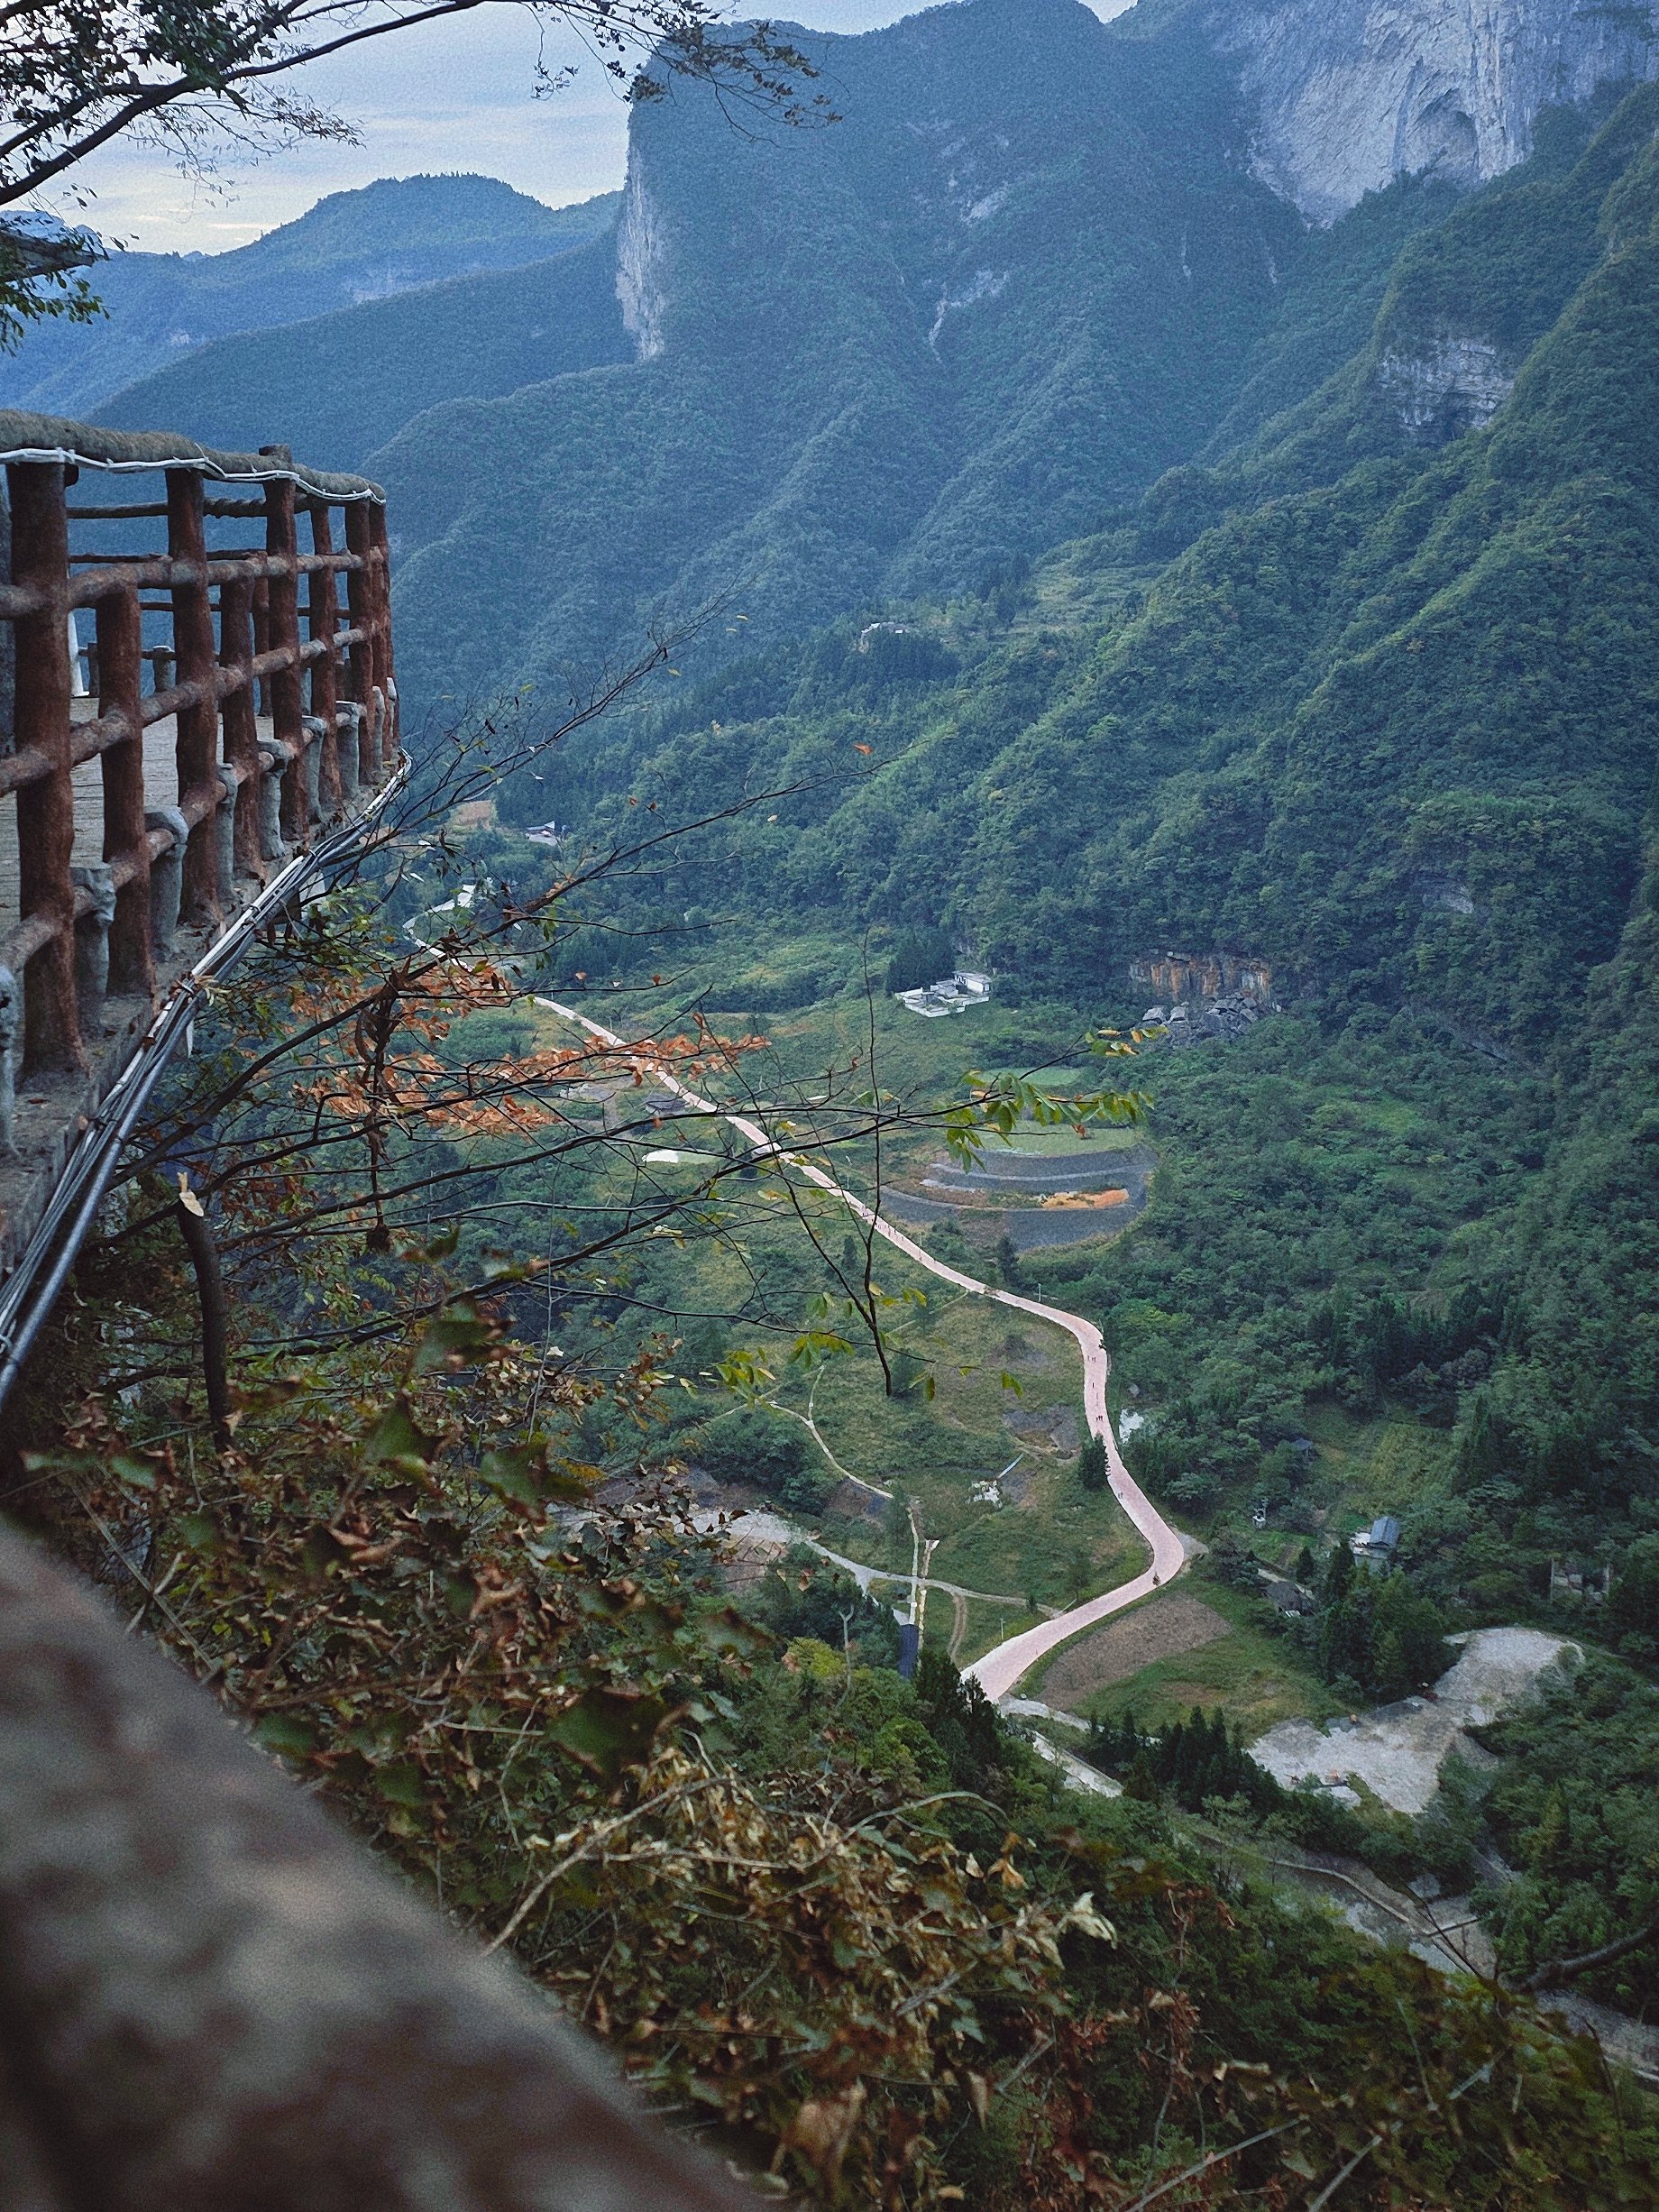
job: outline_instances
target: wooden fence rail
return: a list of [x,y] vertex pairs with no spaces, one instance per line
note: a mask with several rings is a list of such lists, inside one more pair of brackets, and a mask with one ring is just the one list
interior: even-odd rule
[[[385,506],[374,484],[296,467],[285,449],[223,455],[170,437],[124,436],[45,418],[0,414],[10,530],[9,577],[0,579],[0,656],[11,665],[9,730],[0,716],[0,1155],[16,1150],[15,1090],[84,1075],[100,1036],[107,993],[152,999],[182,927],[210,940],[281,860],[367,798],[399,758]],[[160,474],[166,497],[72,504],[69,493],[87,474],[115,470]],[[262,546],[210,544],[209,524],[262,521]],[[211,496],[209,487],[230,481],[254,495]],[[334,510],[344,510],[344,547],[335,544]],[[96,759],[97,777],[76,774]]]

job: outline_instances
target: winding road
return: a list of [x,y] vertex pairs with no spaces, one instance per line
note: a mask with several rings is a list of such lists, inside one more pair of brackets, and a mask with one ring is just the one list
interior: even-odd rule
[[[876,1234],[931,1275],[971,1295],[984,1297],[1061,1328],[1077,1342],[1084,1362],[1084,1403],[1088,1427],[1106,1446],[1111,1492],[1151,1550],[1150,1563],[1140,1575],[993,1647],[966,1670],[994,1701],[1007,1697],[1033,1666],[1060,1645],[1170,1582],[1187,1564],[1184,1540],[1140,1489],[1123,1464],[1107,1409],[1108,1356],[1098,1327],[1082,1317],[985,1283],[939,1261],[821,1169],[796,1154],[782,1152],[762,1125],[697,1094],[659,1063],[651,1062],[652,1075],[697,1112],[720,1115],[754,1144],[773,1152],[808,1180],[837,1198]],[[560,1002],[539,997],[534,1002],[610,1047],[637,1053],[640,1048]]]

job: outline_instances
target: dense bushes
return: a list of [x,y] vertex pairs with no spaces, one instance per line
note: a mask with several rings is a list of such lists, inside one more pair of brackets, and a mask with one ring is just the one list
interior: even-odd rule
[[1393,1701],[1431,1685],[1452,1662],[1437,1611],[1400,1573],[1379,1574],[1357,1567],[1347,1545],[1339,1545],[1331,1556],[1315,1638],[1321,1671],[1339,1693],[1373,1703]]
[[[1503,1965],[1516,1974],[1600,1948],[1659,1919],[1659,1688],[1616,1663],[1599,1659],[1544,1683],[1540,1701],[1479,1733],[1480,1741],[1504,1759],[1482,1807],[1501,1851],[1518,1876],[1492,1899],[1492,1921]],[[1659,1928],[1645,1945],[1592,1971],[1584,1986],[1605,2000],[1647,2017],[1659,1996]]]
[[1120,1720],[1093,1722],[1084,1754],[1103,1771],[1123,1778],[1129,1794],[1145,1798],[1162,1789],[1189,1811],[1201,1811],[1208,1799],[1240,1799],[1258,1816],[1278,1808],[1286,1794],[1273,1777],[1247,1753],[1220,1711],[1209,1716],[1196,1708],[1186,1723],[1178,1721],[1161,1733],[1142,1733],[1130,1712]]
[[677,1445],[681,1455],[718,1480],[751,1484],[790,1510],[808,1513],[816,1512],[833,1486],[802,1422],[761,1408],[733,1410],[683,1435]]
[[891,994],[920,988],[950,976],[957,963],[949,932],[937,927],[905,932],[897,940],[887,968],[886,987]]

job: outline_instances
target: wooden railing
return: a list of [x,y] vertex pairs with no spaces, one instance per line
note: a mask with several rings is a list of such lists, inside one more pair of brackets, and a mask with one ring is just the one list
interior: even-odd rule
[[[126,436],[45,418],[0,415],[10,511],[10,582],[0,582],[0,650],[11,628],[11,741],[0,728],[0,848],[5,806],[15,807],[15,914],[0,913],[0,1150],[14,1146],[13,1086],[83,1074],[101,1036],[105,994],[152,1001],[184,927],[209,941],[291,851],[357,807],[399,757],[385,508],[374,484],[296,467],[284,448],[247,455],[214,454],[179,439]],[[126,471],[161,478],[164,497],[88,500],[87,479]],[[250,522],[261,543],[217,545],[227,521]]]

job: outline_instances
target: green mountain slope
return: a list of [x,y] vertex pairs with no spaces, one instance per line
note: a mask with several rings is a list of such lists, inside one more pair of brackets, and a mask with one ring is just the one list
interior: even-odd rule
[[32,329],[14,355],[0,356],[0,399],[6,405],[76,417],[90,415],[127,387],[204,344],[235,333],[289,324],[463,274],[510,268],[576,249],[606,229],[614,218],[616,195],[563,210],[549,208],[490,177],[449,175],[389,179],[325,197],[301,216],[243,247],[219,254],[117,253],[96,269],[93,281],[107,316],[88,326],[49,322]]
[[[1254,372],[1271,377],[1253,352],[1292,292],[1309,240],[1293,210],[1250,179],[1232,75],[1187,22],[1158,37],[1120,37],[1076,0],[976,0],[858,38],[813,41],[840,124],[759,141],[735,133],[708,106],[670,97],[637,115],[619,247],[622,289],[640,356],[630,367],[442,411],[405,432],[372,462],[391,490],[408,555],[401,576],[405,663],[417,689],[469,691],[513,667],[545,671],[626,647],[647,627],[735,589],[758,632],[782,635],[881,592],[967,585],[1006,559],[1080,532],[1205,445]],[[468,659],[454,592],[463,574],[494,613],[493,651]],[[1375,306],[1387,269],[1351,279]],[[1307,389],[1282,369],[1278,405]],[[1420,198],[1390,212],[1405,229],[1420,215]],[[561,559],[550,574],[538,549],[555,543]]]
[[614,236],[610,231],[555,258],[432,284],[279,327],[242,333],[203,346],[116,394],[96,411],[96,420],[126,428],[182,423],[206,444],[243,451],[276,437],[317,466],[352,470],[424,409],[460,397],[488,399],[544,379],[629,357],[616,294]]
[[[1115,1246],[1043,1260],[1044,1281],[1096,1317],[1159,1426],[1135,1450],[1148,1482],[1187,1510],[1237,1513],[1257,1494],[1404,1517],[1410,1573],[1462,1622],[1513,1619],[1541,1604],[1553,1558],[1609,1562],[1627,1579],[1609,1630],[1638,1660],[1659,1651],[1644,1561],[1659,1553],[1659,902],[1654,853],[1659,706],[1659,92],[1645,88],[1606,116],[1562,117],[1530,165],[1407,238],[1354,359],[1220,466],[1177,471],[1128,519],[975,594],[874,610],[625,716],[507,809],[619,831],[640,804],[686,819],[751,793],[765,803],[656,860],[613,953],[573,947],[566,967],[646,960],[700,978],[697,932],[713,913],[737,910],[771,948],[941,923],[1000,974],[998,995],[1029,1019],[1033,1051],[1091,1016],[1133,1023],[1153,992],[1129,980],[1137,956],[1225,949],[1267,964],[1288,1012],[1224,1051],[1160,1059],[1147,1069],[1161,1166],[1146,1214]],[[1290,1438],[1320,1436],[1317,1473],[1288,1466]]]
[[[923,613],[919,629],[976,657],[972,677],[878,683],[879,660],[835,638],[756,675],[759,719],[717,683],[585,769],[573,758],[569,803],[582,806],[621,782],[682,796],[719,790],[738,759],[747,778],[786,781],[804,758],[849,756],[852,721],[894,765],[806,803],[781,875],[769,850],[754,873],[769,893],[894,922],[948,921],[1029,984],[1116,998],[1132,955],[1160,945],[1232,946],[1269,961],[1286,991],[1331,1004],[1421,1001],[1503,1050],[1534,1047],[1615,945],[1638,867],[1636,823],[1654,767],[1659,570],[1654,559],[1655,246],[1647,209],[1655,96],[1644,91],[1578,149],[1559,146],[1404,251],[1370,343],[1353,363],[1238,461],[1161,483],[1133,524],[1068,552],[1061,564],[1117,607],[1103,625],[1047,627],[1040,598],[1015,643],[992,650],[961,610]],[[1468,359],[1504,398],[1487,427],[1453,435]],[[1455,277],[1472,257],[1487,273],[1480,294]]]

